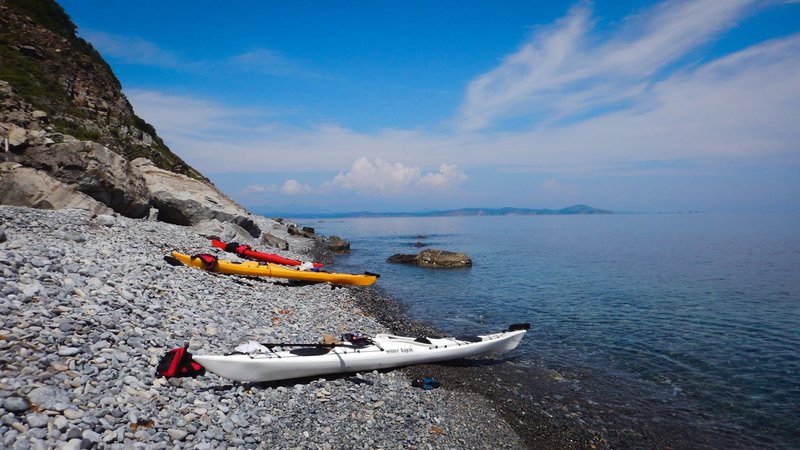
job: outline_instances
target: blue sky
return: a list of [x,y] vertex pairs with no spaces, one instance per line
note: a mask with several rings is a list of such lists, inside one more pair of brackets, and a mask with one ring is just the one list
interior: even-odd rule
[[796,0],[603,1],[545,2],[516,1],[256,2],[126,2],[119,0],[59,0],[79,29],[112,66],[137,114],[155,126],[169,146],[235,200],[254,211],[388,211],[475,207],[559,208],[579,203],[620,211],[800,211],[800,3]]

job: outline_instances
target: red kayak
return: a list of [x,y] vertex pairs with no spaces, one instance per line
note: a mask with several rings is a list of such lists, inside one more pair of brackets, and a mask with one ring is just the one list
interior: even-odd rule
[[[211,244],[228,252],[234,253],[242,257],[264,262],[280,264],[290,266],[299,266],[304,263],[298,260],[286,258],[276,254],[265,253],[252,250],[248,245],[244,245],[233,242],[231,243],[226,243],[212,238]],[[314,268],[319,268],[323,266],[323,264],[317,263],[313,263]]]

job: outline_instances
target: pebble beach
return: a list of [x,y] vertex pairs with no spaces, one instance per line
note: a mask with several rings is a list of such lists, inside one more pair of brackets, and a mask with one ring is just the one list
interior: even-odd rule
[[[187,253],[216,253],[207,240],[191,228],[112,215],[96,215],[77,209],[50,211],[0,205],[0,406],[0,447],[13,449],[80,448],[282,448],[313,449],[364,448],[402,449],[529,448],[491,398],[467,388],[420,390],[409,383],[412,376],[427,375],[424,367],[271,383],[235,383],[210,373],[198,378],[166,379],[155,376],[156,364],[166,351],[189,341],[192,354],[226,353],[248,340],[278,342],[318,342],[322,335],[357,331],[371,335],[415,326],[398,315],[386,315],[385,300],[372,288],[335,288],[328,284],[293,285],[277,279],[257,279],[221,275],[168,264],[163,257],[174,249]],[[256,215],[258,225],[290,243],[286,256],[304,260],[327,256],[316,250],[313,241],[288,235],[283,224]],[[237,260],[236,255],[224,254],[225,259]]]

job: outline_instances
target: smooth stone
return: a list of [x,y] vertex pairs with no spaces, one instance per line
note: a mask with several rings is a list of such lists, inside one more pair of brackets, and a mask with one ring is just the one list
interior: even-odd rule
[[57,429],[62,431],[66,429],[68,427],[69,423],[67,419],[63,416],[57,416],[54,421],[53,424]]
[[84,430],[82,434],[83,439],[87,439],[93,443],[99,443],[102,438],[102,436],[98,433],[92,430]]
[[116,223],[116,219],[114,216],[102,214],[97,216],[96,221],[99,224],[104,226],[111,227],[115,225]]
[[68,409],[63,411],[63,415],[68,419],[72,420],[76,420],[81,418],[84,416],[84,412],[82,410],[76,409]]
[[172,439],[173,440],[177,441],[181,441],[185,439],[188,434],[188,432],[184,430],[169,428],[171,429],[167,429],[167,433]]
[[64,445],[63,449],[66,450],[79,450],[81,449],[81,445],[82,439],[76,438],[72,438]]
[[60,356],[72,356],[77,354],[80,353],[81,349],[77,347],[60,347],[57,353]]
[[3,400],[3,408],[10,412],[18,413],[26,411],[30,406],[27,400],[23,398],[15,396],[11,396]]
[[33,389],[28,395],[29,400],[34,404],[45,410],[62,411],[66,409],[70,404],[70,400],[67,392],[62,389],[49,386],[44,386]]
[[28,424],[31,428],[40,428],[45,426],[48,424],[49,420],[48,416],[44,414],[30,414],[26,416],[26,420]]

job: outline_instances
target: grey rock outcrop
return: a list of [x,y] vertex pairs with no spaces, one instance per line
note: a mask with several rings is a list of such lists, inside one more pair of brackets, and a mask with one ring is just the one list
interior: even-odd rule
[[261,243],[281,250],[289,250],[289,245],[287,241],[276,236],[270,233],[264,233],[261,237]]
[[101,203],[79,191],[74,187],[56,180],[45,173],[32,168],[23,167],[13,163],[0,163],[0,204],[4,204],[45,209],[79,208],[88,210],[98,214],[109,214],[113,211]]
[[149,192],[141,175],[134,172],[131,163],[115,152],[99,144],[88,141],[73,141],[47,146],[28,147],[21,151],[8,154],[6,159],[37,169],[48,174],[55,179],[65,184],[69,185],[127,217],[141,218],[148,216],[150,205]]
[[198,234],[205,237],[216,237],[225,242],[240,242],[252,239],[250,233],[241,227],[233,223],[225,222],[221,222],[214,219],[203,221],[193,227]]
[[4,81],[0,79],[0,164],[5,165],[0,172],[0,203],[49,209],[82,208],[100,214],[118,213],[131,218],[150,218],[182,225],[202,225],[200,231],[217,230],[221,235],[259,237],[260,231],[248,212],[217,190],[212,183],[170,150],[162,141],[153,127],[135,114],[111,68],[94,48],[76,34],[77,28],[55,1],[23,2],[0,2],[0,47],[6,49],[0,57]]
[[416,255],[402,254],[394,254],[386,260],[391,263],[400,263],[411,264],[427,268],[460,268],[472,266],[472,261],[470,257],[464,253],[433,249],[426,249]]
[[316,239],[315,229],[311,227],[304,227],[300,228],[294,224],[290,224],[287,229],[288,233],[293,236],[298,236],[307,238],[312,239]]
[[149,192],[153,207],[158,209],[158,220],[179,225],[197,225],[204,221],[213,219],[222,222],[232,222],[247,231],[251,237],[259,237],[261,233],[260,229],[251,218],[249,213],[210,185],[183,175],[157,168],[150,160],[139,158],[131,162],[134,170],[142,176]]
[[15,148],[48,144],[37,139],[37,135],[43,139],[51,138],[55,142],[62,142],[52,136],[44,136],[40,131],[55,132],[97,142],[114,150],[128,160],[140,157],[147,157],[160,167],[200,179],[204,178],[167,147],[152,126],[135,114],[110,66],[90,44],[76,34],[77,28],[66,13],[52,0],[39,0],[35,2],[17,1],[0,1],[0,47],[4,48],[0,60],[3,76],[9,83],[0,82],[0,122],[11,123],[26,130],[25,135],[14,144]]

